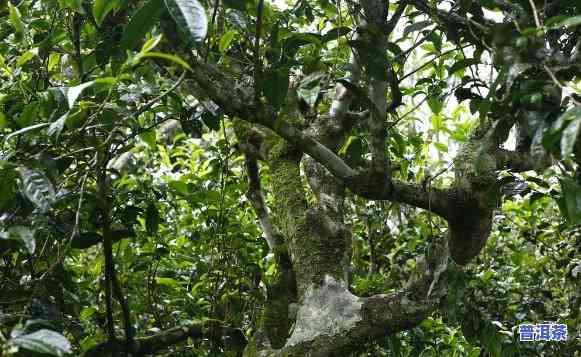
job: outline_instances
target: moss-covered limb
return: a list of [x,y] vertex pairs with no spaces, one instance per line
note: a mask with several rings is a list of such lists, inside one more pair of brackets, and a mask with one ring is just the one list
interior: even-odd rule
[[435,188],[427,185],[420,185],[412,183],[407,183],[393,179],[385,181],[382,176],[378,177],[368,172],[362,172],[345,180],[346,186],[353,192],[362,197],[375,200],[385,200],[407,204],[416,207],[428,210],[447,219],[450,211],[453,207],[453,200],[454,194],[453,190]]
[[[243,350],[246,345],[246,339],[240,330],[224,326],[221,321],[213,320],[204,320],[206,321],[192,322],[172,328],[154,335],[135,339],[135,355],[139,356],[150,355],[184,341],[189,338],[200,339],[205,338],[219,341],[223,341],[227,340],[231,351],[235,352],[237,355],[241,355]],[[108,341],[96,345],[83,353],[82,357],[97,357],[118,356],[123,353],[129,353],[128,345],[121,343]]]
[[514,151],[502,149],[498,149],[494,154],[498,170],[509,169],[513,172],[522,172],[532,170],[544,169],[548,167],[553,163],[551,159],[547,154],[540,158],[536,158],[531,155],[529,151]]
[[289,336],[291,326],[294,321],[294,317],[289,311],[289,306],[296,302],[296,291],[292,291],[289,280],[285,279],[284,273],[281,273],[276,282],[268,285],[267,292],[267,299],[265,303],[260,329],[264,332],[271,346],[275,348],[279,348],[283,346]]
[[[296,280],[285,240],[267,208],[263,195],[258,163],[258,157],[265,159],[273,155],[268,153],[267,147],[279,145],[281,140],[272,136],[276,134],[257,130],[241,120],[234,120],[234,126],[235,132],[240,144],[241,149],[246,157],[245,161],[249,185],[248,197],[259,219],[262,229],[271,251],[274,255],[278,266],[278,274],[267,283],[267,297],[257,331],[251,340],[246,350],[250,351],[267,348],[267,346],[281,347],[289,336],[289,331],[294,318],[289,312],[289,305],[297,302]],[[290,162],[299,160],[294,153],[290,153]],[[288,153],[282,150],[277,153],[285,158]]]
[[[232,117],[238,117],[252,124],[258,124],[273,131],[293,146],[300,149],[326,168],[333,175],[344,182],[351,191],[366,198],[392,200],[427,209],[431,208],[438,214],[446,210],[446,192],[433,189],[429,196],[427,191],[416,185],[387,180],[386,177],[374,175],[372,180],[369,172],[358,173],[349,166],[331,149],[298,128],[296,124],[285,120],[285,116],[280,116],[275,120],[275,113],[267,107],[254,103],[253,99],[243,90],[239,88],[232,88],[231,81],[214,68],[206,64],[196,63],[193,77],[204,94],[209,97],[219,105]],[[276,150],[274,146],[268,144],[268,140],[264,143]],[[354,116],[345,116],[351,118]]]

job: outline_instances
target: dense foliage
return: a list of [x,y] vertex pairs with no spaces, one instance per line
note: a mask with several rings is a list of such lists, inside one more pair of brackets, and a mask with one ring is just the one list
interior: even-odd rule
[[[578,0],[399,0],[301,0],[275,3],[261,0],[0,0],[0,350],[2,355],[79,355],[256,356],[260,355],[495,356],[581,356],[581,38],[581,6]],[[519,342],[518,324],[546,321],[567,324],[569,337],[563,342]]]

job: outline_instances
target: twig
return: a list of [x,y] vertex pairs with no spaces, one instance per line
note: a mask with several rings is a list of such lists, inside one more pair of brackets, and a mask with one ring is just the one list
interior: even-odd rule
[[441,58],[441,57],[446,55],[455,51],[461,50],[467,47],[469,47],[472,45],[465,45],[457,48],[452,49],[442,53],[432,58],[427,62],[422,65],[411,72],[407,74],[406,74],[399,79],[400,82],[430,65],[437,59]]
[[[550,68],[545,64],[543,66],[545,70],[552,80],[559,88],[564,89],[565,89],[566,86],[562,85]],[[581,106],[581,103],[574,98],[573,96],[569,96],[572,102],[579,106]]]
[[118,301],[121,306],[122,312],[123,313],[124,327],[127,347],[129,351],[134,352],[136,348],[134,341],[134,334],[131,319],[130,311],[128,305],[127,300],[123,294],[122,290],[117,277],[114,273],[112,282],[114,294],[115,294]]
[[90,170],[87,170],[82,180],[80,190],[79,198],[75,215],[75,223],[73,229],[65,247],[63,250],[62,255],[59,251],[57,261],[50,267],[39,277],[38,281],[42,281],[46,277],[58,266],[61,265],[71,245],[73,239],[79,232],[80,218],[83,201],[84,193],[84,189]]
[[98,198],[98,205],[101,210],[101,220],[103,240],[103,251],[105,258],[105,293],[106,307],[107,329],[108,338],[110,343],[115,343],[116,340],[113,313],[113,307],[112,290],[114,275],[114,263],[112,249],[111,224],[109,214],[110,212],[108,200],[108,191],[107,166],[109,159],[109,152],[104,152],[98,160],[99,171],[97,176]]
[[[217,14],[219,6],[219,1],[221,0],[215,0],[213,8],[213,11],[211,20],[211,24],[210,28],[212,32],[214,32],[216,19]],[[204,61],[207,62],[210,51],[210,45],[212,38],[212,36],[208,36],[206,48],[206,52],[204,57]]]
[[[167,90],[158,96],[154,98],[145,104],[140,108],[129,115],[128,117],[137,117],[142,114],[149,110],[152,106],[175,90],[179,87],[185,78],[186,72],[184,71],[178,79],[176,83]],[[152,129],[158,125],[170,119],[171,118],[167,118],[153,125],[142,130],[138,130],[134,132],[126,138],[126,142],[134,138],[140,134],[144,132]],[[119,148],[117,145],[112,151],[114,154]]]
[[179,87],[185,78],[186,74],[185,70],[180,76],[176,82],[166,91],[148,102],[140,108],[131,114],[130,116],[135,117],[136,117],[142,114],[148,110],[156,103],[172,92]]
[[408,0],[401,0],[393,15],[387,24],[386,28],[387,36],[389,36],[393,31],[401,17],[404,11],[408,4]]
[[262,70],[261,66],[260,53],[260,38],[262,25],[262,21],[264,6],[264,0],[259,0],[257,11],[256,31],[255,35],[254,52],[254,84],[255,98],[256,102],[259,102],[260,95],[261,75]]
[[529,0],[529,4],[530,4],[532,9],[535,22],[537,28],[541,28],[541,24],[536,7],[533,0]]

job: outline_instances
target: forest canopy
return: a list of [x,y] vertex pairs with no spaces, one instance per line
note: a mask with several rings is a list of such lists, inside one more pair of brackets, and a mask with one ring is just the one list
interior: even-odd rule
[[[5,356],[470,356],[581,356],[581,2],[571,0],[0,0],[0,355]],[[558,324],[561,332],[523,341],[523,326]]]

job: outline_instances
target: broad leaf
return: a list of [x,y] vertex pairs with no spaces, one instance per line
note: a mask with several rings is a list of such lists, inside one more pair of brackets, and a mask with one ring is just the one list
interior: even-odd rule
[[167,60],[175,63],[180,65],[186,69],[192,72],[192,68],[182,59],[177,56],[169,54],[156,52],[148,52],[139,55],[140,58],[158,58]]
[[66,97],[69,109],[73,109],[72,108],[76,102],[79,97],[85,89],[91,86],[95,83],[94,81],[90,81],[73,87],[65,87],[59,88]]
[[134,49],[138,44],[140,40],[144,37],[146,33],[150,31],[161,15],[166,9],[163,0],[150,0],[134,14],[124,31],[120,44],[122,51]]
[[23,349],[33,352],[51,355],[52,356],[63,356],[72,353],[71,344],[66,338],[57,332],[45,329],[40,330],[29,334],[18,336],[8,341],[9,343]]
[[37,119],[37,115],[39,107],[38,102],[34,101],[25,106],[20,115],[18,119],[18,122],[21,127],[25,127],[29,126]]
[[286,97],[288,91],[289,81],[289,70],[286,68],[278,68],[265,73],[264,77],[263,88],[263,92],[269,103],[276,108],[278,108],[283,104]]
[[195,42],[202,42],[206,37],[208,29],[208,22],[205,10],[201,4],[196,0],[165,0],[166,5],[171,15],[178,25],[180,29],[186,33],[189,39]]
[[10,206],[15,195],[17,188],[17,173],[13,166],[9,165],[4,161],[0,161],[0,211],[2,211],[6,208]]
[[49,180],[43,173],[24,167],[20,167],[19,169],[21,181],[21,189],[26,197],[36,206],[42,211],[47,211],[52,203],[54,202],[56,194],[52,184]]
[[252,4],[252,2],[248,0],[223,0],[224,5],[227,7],[241,11],[245,11],[246,9],[246,5],[248,4]]
[[443,102],[437,97],[429,97],[427,102],[429,107],[433,113],[437,115],[440,114],[443,108]]
[[449,74],[451,75],[455,73],[472,65],[475,65],[480,63],[481,62],[477,59],[473,58],[466,58],[468,59],[464,59],[460,60],[452,65],[448,70]]
[[562,133],[560,145],[561,149],[561,156],[563,159],[569,156],[573,152],[574,146],[577,140],[578,135],[581,128],[581,105],[571,109],[564,113],[558,120],[563,122],[564,124],[568,123]]
[[551,27],[552,28],[556,28],[565,27],[569,28],[581,25],[581,16],[575,16],[566,19],[558,23]]
[[28,252],[29,254],[33,254],[36,249],[36,242],[34,238],[34,232],[28,228],[23,226],[13,226],[15,227],[10,227],[9,231],[11,239],[21,242]]
[[49,123],[41,123],[39,124],[38,124],[23,128],[8,135],[4,138],[4,145],[12,138],[18,136],[27,132],[42,128],[43,128],[49,125]]
[[210,111],[206,111],[202,114],[201,118],[203,122],[206,126],[212,130],[216,131],[220,129],[220,118],[221,118],[220,114],[216,115],[214,114]]
[[346,36],[348,34],[352,31],[351,28],[347,27],[339,27],[332,29],[322,35],[321,42],[327,42],[340,39],[342,36]]
[[[71,241],[71,247],[75,249],[87,249],[95,245],[103,242],[103,238],[102,235],[96,232],[84,232],[79,234],[75,235]],[[113,243],[117,242],[122,239],[133,237],[136,236],[134,232],[130,230],[114,230],[110,232],[111,236],[111,239]]]
[[84,15],[86,14],[85,10],[83,6],[83,0],[65,0],[61,1],[61,6],[65,8],[69,8],[74,10],[79,13]]
[[404,38],[408,33],[414,32],[422,30],[427,27],[434,24],[432,21],[426,20],[428,21],[422,21],[412,24],[408,26],[404,29],[403,34]]
[[157,233],[160,221],[159,211],[158,211],[156,206],[154,205],[156,204],[149,204],[146,210],[146,215],[145,219],[146,223],[146,227],[147,233],[151,235],[155,235]]
[[85,232],[76,235],[72,238],[71,243],[71,247],[75,249],[86,249],[95,245],[103,241],[102,237],[99,233],[93,232]]
[[321,71],[317,71],[312,73],[303,79],[297,89],[297,95],[301,98],[311,107],[315,106],[319,94],[321,90],[321,80],[326,76],[325,72]]
[[113,10],[117,8],[119,4],[119,0],[96,0],[93,4],[92,12],[95,19],[98,25],[100,26],[107,15]]
[[581,186],[573,180],[569,178],[564,178],[559,180],[561,185],[564,203],[565,212],[564,212],[570,223],[575,224],[581,223]]
[[19,58],[16,63],[17,67],[21,67],[25,64],[27,63],[36,56],[38,55],[39,49],[40,48],[36,47],[23,53]]
[[219,45],[219,49],[221,53],[226,53],[230,46],[237,32],[233,30],[229,30],[231,31],[228,31],[221,37]]
[[145,143],[149,145],[152,150],[155,150],[157,147],[157,136],[155,130],[147,130],[140,134],[139,136]]
[[10,22],[14,29],[17,34],[22,34],[24,31],[24,24],[22,20],[20,12],[17,7],[14,6],[11,1],[8,1],[9,17]]
[[58,119],[49,125],[47,132],[49,136],[54,136],[57,141],[63,129],[69,114],[69,112],[68,112],[64,114]]

